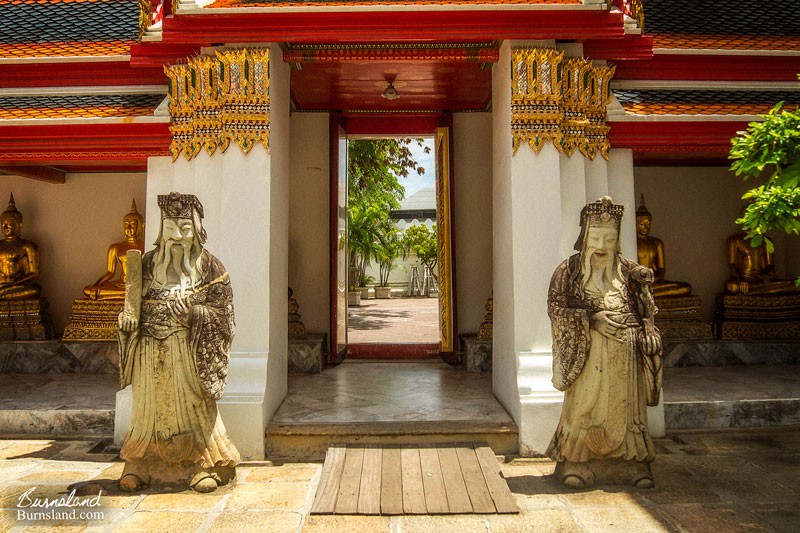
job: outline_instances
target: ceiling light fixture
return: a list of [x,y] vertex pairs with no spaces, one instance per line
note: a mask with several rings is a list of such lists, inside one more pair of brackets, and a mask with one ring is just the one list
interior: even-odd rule
[[389,82],[388,85],[382,94],[382,97],[388,100],[394,100],[399,98],[400,96],[394,86],[392,82]]

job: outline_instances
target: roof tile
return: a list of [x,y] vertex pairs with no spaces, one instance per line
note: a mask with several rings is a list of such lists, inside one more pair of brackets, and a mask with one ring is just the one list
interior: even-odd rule
[[130,94],[128,95],[84,95],[28,96],[0,97],[0,120],[21,119],[89,118],[116,118],[146,116],[152,116],[154,111],[164,98],[163,94]]
[[642,90],[634,89],[613,89],[614,94],[627,113],[637,115],[754,115],[768,113],[777,102],[783,101],[787,106],[800,105],[800,91],[706,90],[677,90],[655,89]]

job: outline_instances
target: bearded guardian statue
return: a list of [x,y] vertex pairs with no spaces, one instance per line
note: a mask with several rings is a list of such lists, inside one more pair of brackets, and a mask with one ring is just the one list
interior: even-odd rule
[[231,286],[228,274],[221,262],[204,248],[206,233],[202,226],[203,208],[196,196],[173,193],[157,196],[161,214],[161,225],[155,249],[145,254],[139,266],[130,262],[139,252],[129,252],[126,303],[120,317],[120,367],[122,388],[132,383],[133,405],[131,427],[122,445],[120,456],[126,462],[120,482],[121,490],[136,491],[146,488],[161,490],[178,490],[190,487],[199,492],[210,492],[234,479],[240,456],[227,434],[216,405],[225,388],[230,348],[235,329]]
[[578,252],[561,263],[554,272],[548,293],[548,313],[551,319],[553,342],[553,385],[565,393],[560,421],[547,453],[557,463],[555,475],[566,487],[583,488],[598,484],[630,484],[643,488],[654,486],[650,465],[655,457],[655,449],[648,430],[646,406],[658,404],[661,386],[661,338],[653,323],[656,309],[652,292],[653,271],[621,256],[619,245],[619,230],[624,206],[614,204],[608,196],[585,206],[581,213],[581,232],[575,247]]

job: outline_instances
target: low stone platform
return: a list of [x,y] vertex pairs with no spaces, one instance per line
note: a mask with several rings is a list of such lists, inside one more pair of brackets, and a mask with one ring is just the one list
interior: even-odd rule
[[663,363],[665,367],[710,367],[736,365],[769,365],[800,364],[800,341],[723,341],[719,340],[697,341],[683,341],[669,340],[664,342]]
[[327,334],[321,333],[307,333],[305,338],[289,338],[288,343],[288,373],[317,373],[321,372],[325,364],[325,358]]
[[36,374],[51,373],[86,373],[91,374],[118,373],[119,369],[118,346],[116,342],[63,342],[55,340],[46,341],[17,341],[0,342],[0,372]]

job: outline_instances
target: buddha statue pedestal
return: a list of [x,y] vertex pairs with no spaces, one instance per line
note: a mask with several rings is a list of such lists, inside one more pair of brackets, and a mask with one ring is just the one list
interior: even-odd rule
[[493,342],[491,338],[487,340],[481,339],[480,334],[462,334],[459,336],[461,343],[463,364],[466,372],[484,372],[492,370],[492,354]]
[[72,308],[72,313],[69,324],[64,331],[62,341],[118,341],[118,317],[124,302],[115,300],[93,300],[84,298],[74,300]]
[[48,301],[42,297],[37,299],[14,300],[0,301],[0,340],[45,340],[53,337],[53,330],[47,313]]
[[718,337],[723,340],[800,339],[800,294],[719,294],[717,300],[717,305],[715,329]]
[[677,340],[711,340],[713,336],[711,324],[703,321],[700,312],[701,299],[696,296],[684,296],[682,297],[656,297],[655,301],[658,311],[655,317],[655,323],[664,339]]

